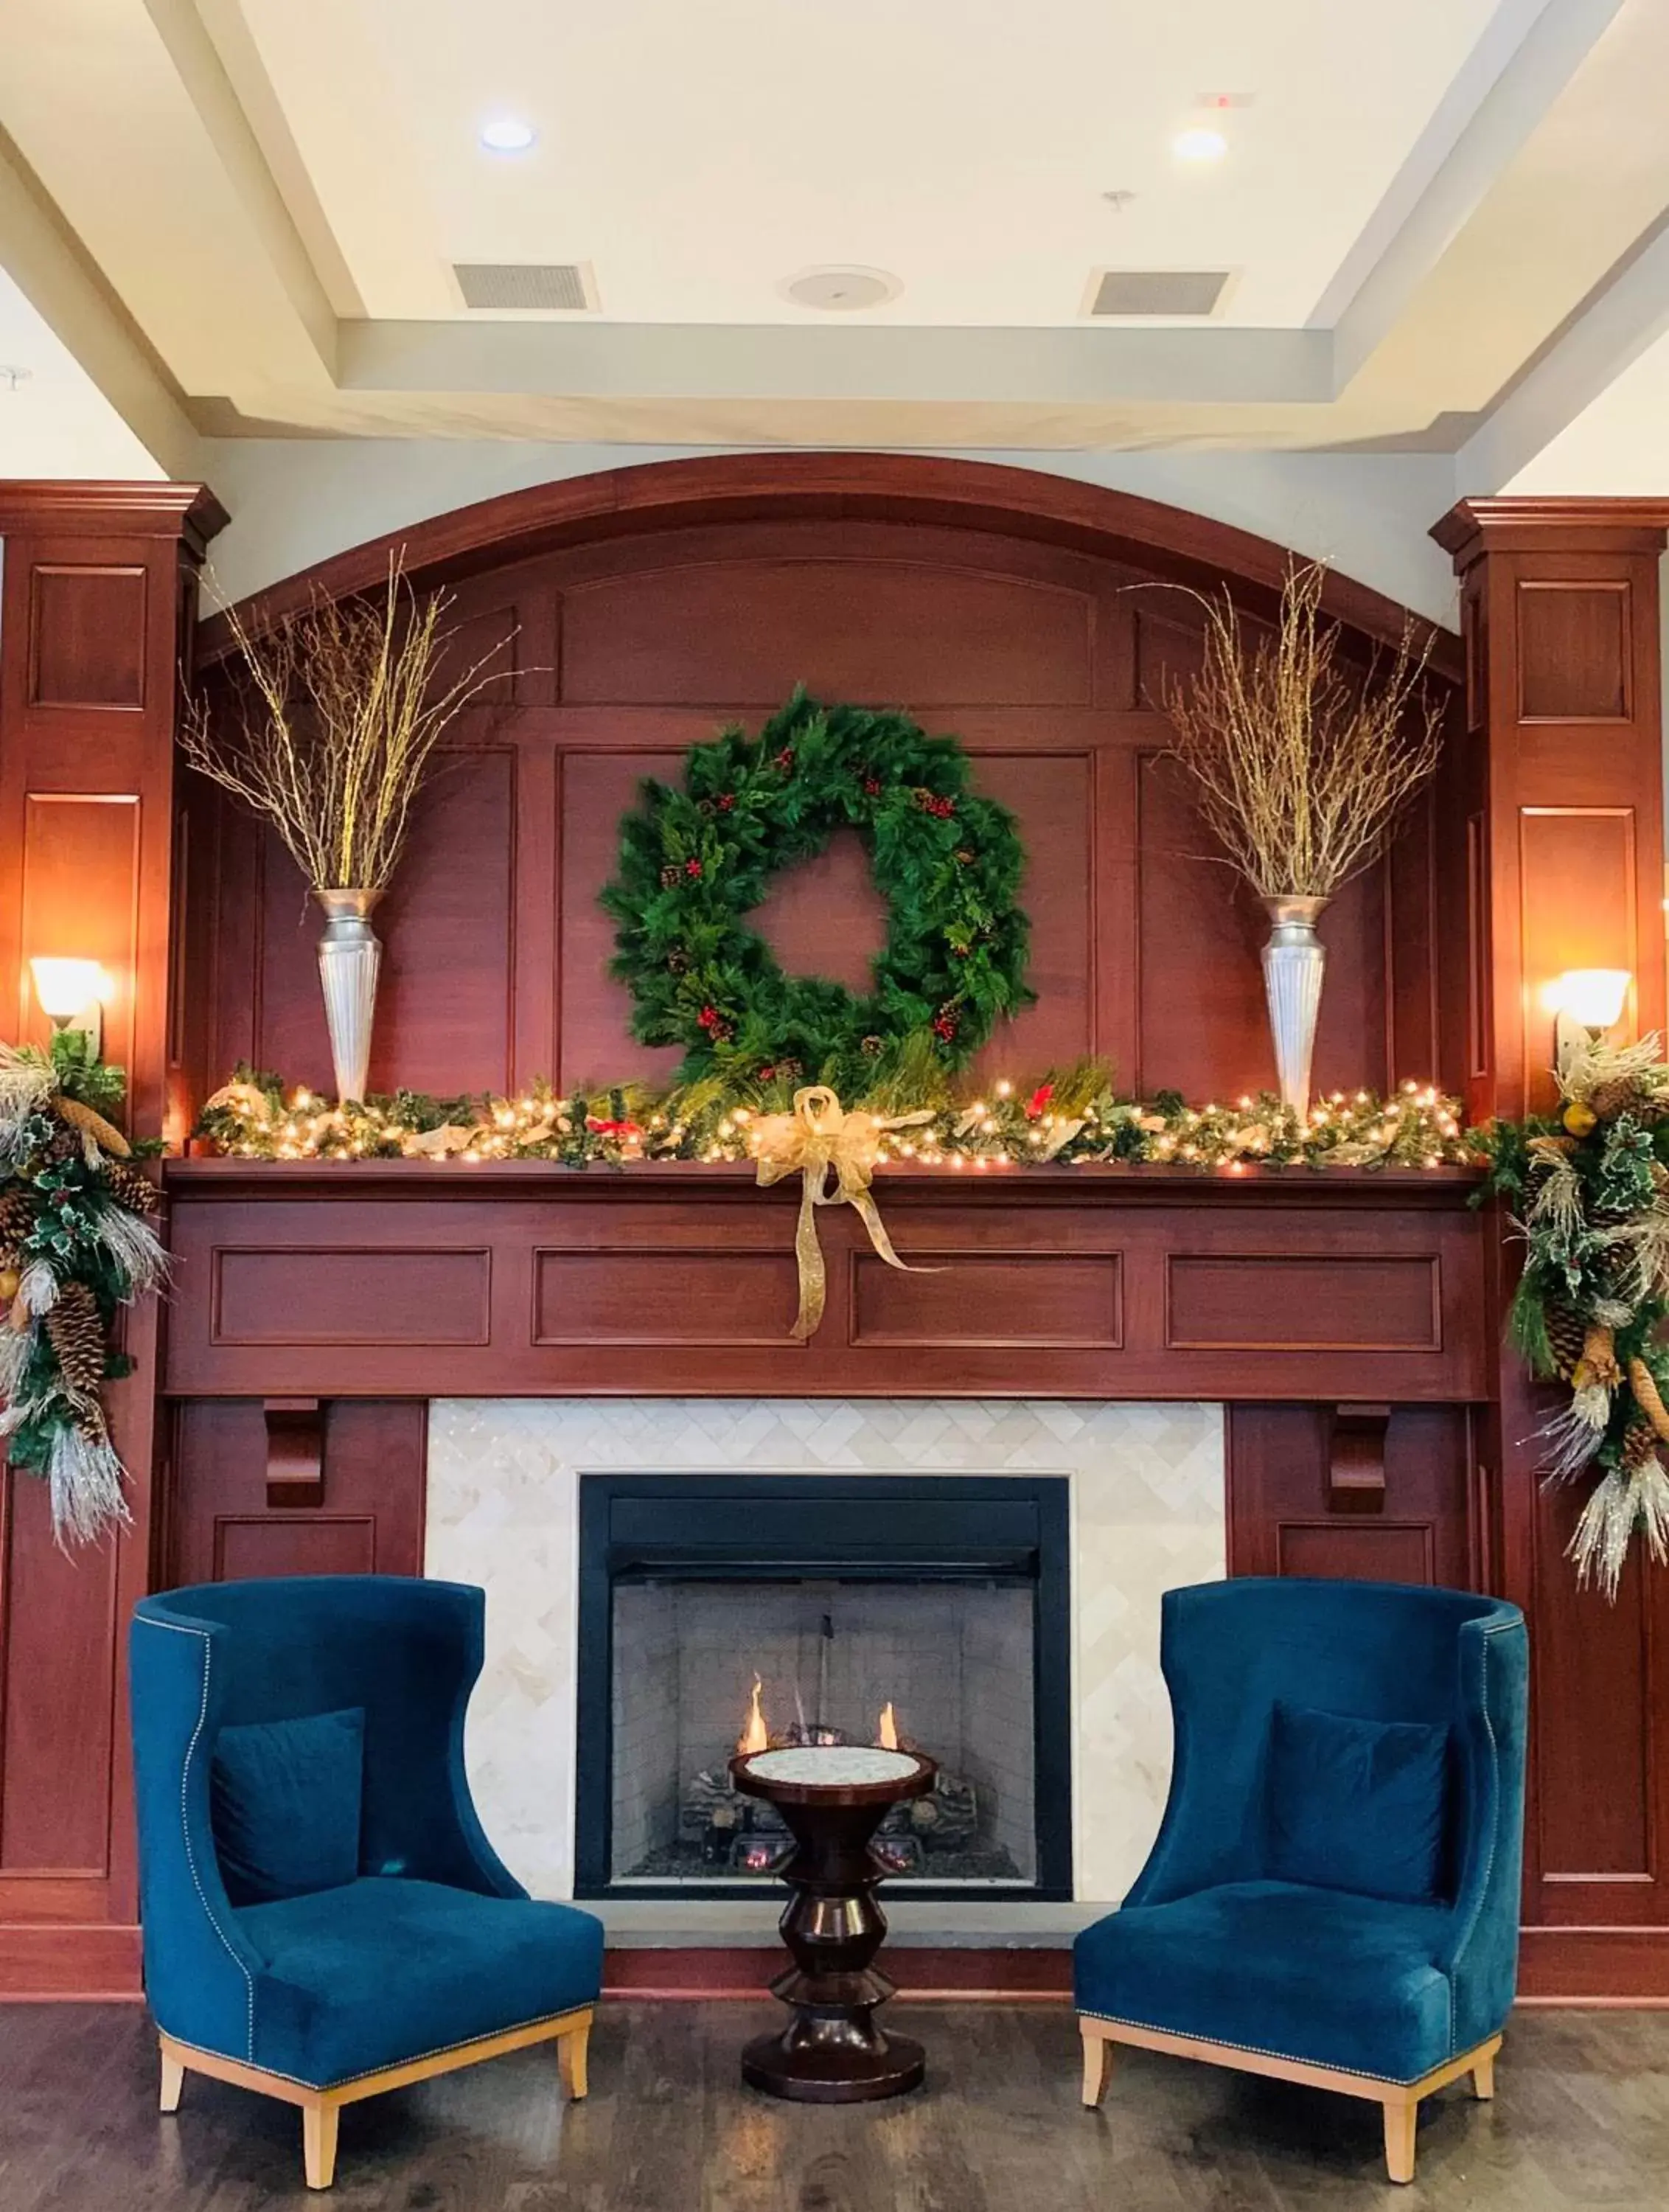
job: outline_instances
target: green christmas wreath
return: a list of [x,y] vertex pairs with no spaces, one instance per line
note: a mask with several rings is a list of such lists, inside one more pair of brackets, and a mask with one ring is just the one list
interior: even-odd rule
[[[845,1091],[864,1088],[907,1039],[925,1039],[948,1070],[963,1066],[1003,1018],[1032,999],[1024,979],[1029,922],[1016,903],[1025,860],[1011,814],[995,801],[972,793],[967,756],[952,737],[930,737],[902,714],[818,703],[799,692],[751,739],[737,726],[689,749],[682,789],[647,781],[638,808],[622,820],[618,874],[601,896],[618,925],[614,972],[633,990],[634,1036],[646,1043],[683,1047],[680,1081],[816,1079]],[[775,872],[817,854],[841,827],[857,830],[889,910],[887,943],[873,964],[871,992],[861,997],[821,976],[788,976],[747,920]]]

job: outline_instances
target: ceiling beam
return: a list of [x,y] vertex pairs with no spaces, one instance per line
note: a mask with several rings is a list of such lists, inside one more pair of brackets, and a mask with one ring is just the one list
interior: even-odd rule
[[576,398],[805,399],[968,402],[1021,401],[1035,406],[1128,402],[1293,404],[1324,402],[1333,397],[1332,334],[1321,331],[1204,328],[827,327],[496,321],[357,322],[341,325],[337,379],[344,393],[539,394]]
[[175,387],[4,134],[0,131],[0,238],[5,266],[22,293],[102,395],[169,477],[187,481],[202,476],[200,441]]

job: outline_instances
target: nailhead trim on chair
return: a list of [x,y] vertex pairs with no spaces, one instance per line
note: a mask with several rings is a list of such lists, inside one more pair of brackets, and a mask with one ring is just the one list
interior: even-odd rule
[[[1315,2057],[1239,2043],[1215,2035],[1189,2036],[1189,2039],[1253,2055],[1276,2058],[1295,2064],[1307,2066],[1393,2087],[1407,2087],[1423,2077],[1423,2073],[1409,2077],[1388,2077]],[[1156,2023],[1095,2013],[1080,2013],[1080,2017],[1107,2020],[1113,2025],[1123,2025],[1163,2035],[1185,2035],[1189,2032],[1162,2027]]]
[[1493,1817],[1483,1879],[1469,1923],[1454,1951],[1448,1977],[1450,2057],[1457,2057],[1454,2008],[1455,1972],[1477,1927],[1489,1889],[1500,1832],[1500,1795],[1499,1747],[1489,1708],[1489,1665],[1490,1639],[1494,1636],[1519,1631],[1522,1622],[1507,1622],[1483,1629],[1480,1647],[1480,1705],[1490,1745],[1493,1787]]
[[200,1709],[183,1762],[180,1793],[180,1816],[182,1836],[192,1881],[205,1915],[221,1943],[244,1978],[246,1989],[246,2062],[252,2064],[255,2037],[255,1984],[246,1963],[231,1943],[214,1913],[202,1881],[195,1856],[186,1813],[187,1796],[192,1762],[206,1723],[209,1698],[212,1645],[208,1632],[140,1613],[140,1624],[197,1638],[203,1646]]
[[[502,2035],[518,2033],[523,2028],[543,2025],[589,2008],[584,2004],[563,2008],[561,2012],[511,2024],[441,2046],[409,2055],[349,2076],[337,2077],[326,2082],[317,2082],[267,2066],[258,2067],[258,2071],[300,2087],[329,2093],[398,2069],[468,2048],[471,2044],[493,2040]],[[171,2036],[169,2040],[187,2050],[197,2048],[184,2039]]]

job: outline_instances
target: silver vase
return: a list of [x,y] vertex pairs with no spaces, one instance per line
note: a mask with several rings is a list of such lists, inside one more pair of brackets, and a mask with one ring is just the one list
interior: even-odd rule
[[1323,896],[1265,897],[1264,903],[1273,927],[1261,955],[1280,1095],[1284,1103],[1302,1115],[1308,1111],[1314,1046],[1326,959],[1326,949],[1318,937],[1316,923],[1329,901]]
[[376,994],[382,949],[368,918],[381,893],[376,890],[316,890],[314,894],[327,918],[317,949],[338,1102],[361,1101],[365,1097]]

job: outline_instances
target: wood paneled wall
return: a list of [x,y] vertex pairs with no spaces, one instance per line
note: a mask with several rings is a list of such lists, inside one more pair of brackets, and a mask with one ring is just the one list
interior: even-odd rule
[[[40,953],[100,959],[113,987],[106,1014],[106,1055],[130,1069],[129,1123],[137,1134],[161,1133],[168,1086],[169,915],[173,861],[173,736],[179,667],[190,650],[196,572],[207,538],[225,518],[197,486],[38,483],[0,488],[5,574],[0,613],[0,978],[10,999],[4,1034],[44,1042],[48,1027],[33,999],[27,962]],[[52,1543],[45,1486],[33,1477],[0,1477],[0,1988],[130,1989],[137,1959],[122,1656],[128,1611],[149,1584],[158,1314],[149,1307],[129,1316],[125,1341],[137,1372],[110,1392],[114,1437],[132,1474],[132,1528],[121,1540],[70,1557]]]
[[[376,1088],[510,1088],[544,1073],[562,1083],[667,1074],[677,1056],[631,1042],[628,994],[605,973],[613,937],[596,896],[614,868],[620,819],[644,775],[676,775],[681,749],[733,717],[754,727],[801,682],[824,697],[905,706],[930,728],[961,734],[982,788],[1014,808],[1030,860],[1022,896],[1032,918],[1035,1006],[986,1054],[985,1065],[1023,1073],[1091,1053],[1108,1057],[1126,1086],[1207,1097],[1267,1087],[1274,1080],[1257,952],[1267,924],[1202,831],[1168,759],[1159,701],[1167,675],[1198,654],[1194,610],[1156,557],[1145,568],[1022,534],[920,520],[902,502],[896,520],[846,514],[679,526],[570,548],[459,584],[460,655],[505,647],[505,678],[470,730],[471,748],[425,798],[410,857],[377,924],[387,948],[371,1079]],[[319,921],[282,849],[205,793],[188,799],[194,899],[186,950],[200,1081],[218,1082],[239,1059],[325,1086],[330,1066],[313,963]],[[1391,863],[1352,884],[1322,921],[1332,963],[1316,1060],[1321,1085],[1375,1085],[1438,1073],[1435,842],[1429,810],[1413,819]],[[862,982],[883,920],[854,838],[775,887],[760,923],[786,964]],[[1268,595],[1242,586],[1255,614]]]
[[[1659,501],[1502,500],[1465,502],[1434,533],[1454,557],[1462,583],[1466,677],[1466,737],[1456,754],[1452,884],[1466,898],[1468,1098],[1476,1118],[1545,1109],[1552,1102],[1552,1018],[1540,1001],[1543,987],[1567,968],[1627,968],[1636,979],[1628,1025],[1639,1032],[1664,1027],[1666,989],[1659,568],[1669,511]],[[1494,1254],[1491,1341],[1496,1354],[1483,1457],[1496,1473],[1500,1588],[1523,1605],[1532,1626],[1532,1818],[1526,1839],[1525,1974],[1530,1990],[1669,1992],[1669,1575],[1636,1552],[1616,1605],[1577,1587],[1566,1550],[1584,1487],[1546,1488],[1536,1439],[1558,1395],[1532,1388],[1502,1340],[1514,1256],[1510,1240]]]

